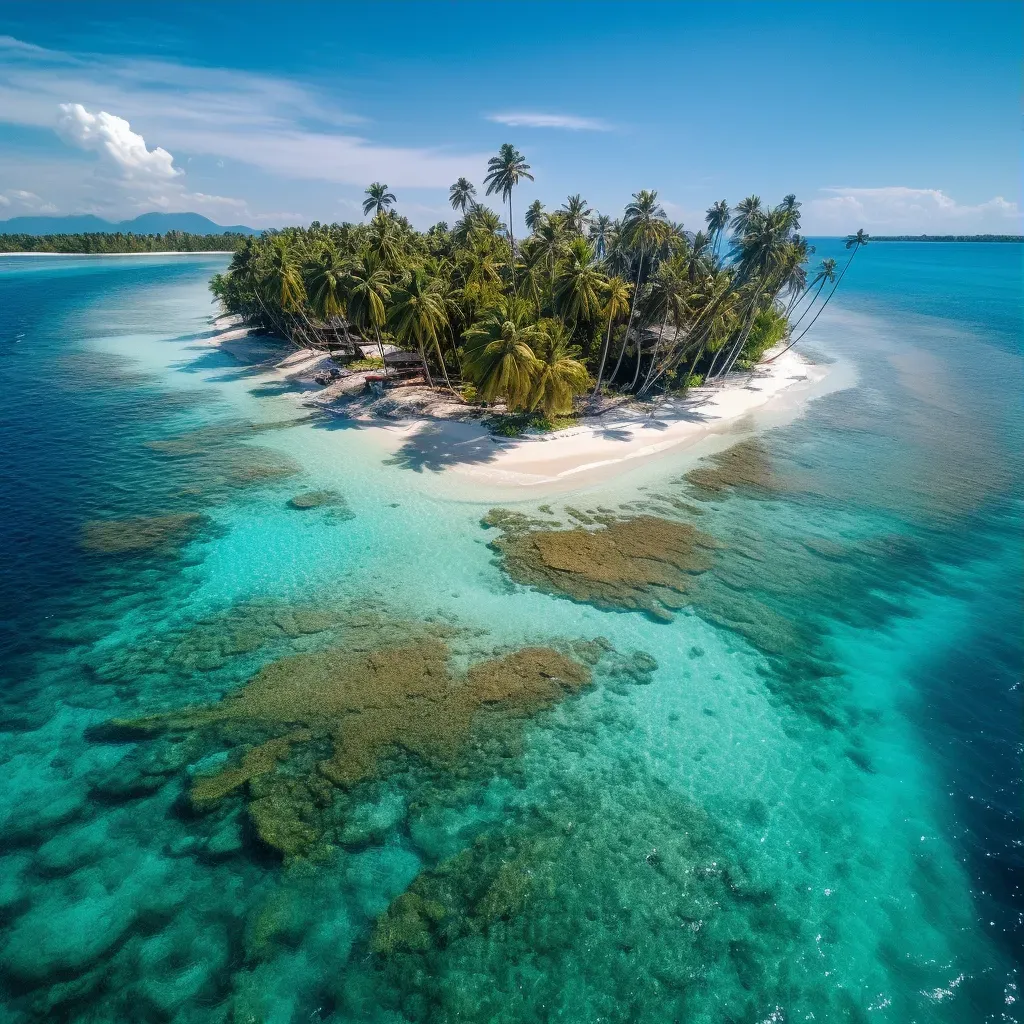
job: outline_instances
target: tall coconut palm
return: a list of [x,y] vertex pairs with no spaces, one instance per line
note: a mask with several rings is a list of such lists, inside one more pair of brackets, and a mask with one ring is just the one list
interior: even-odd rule
[[597,259],[604,259],[612,230],[612,219],[607,215],[595,214],[590,220],[588,236],[594,246]]
[[[512,192],[521,179],[534,180],[534,176],[529,173],[530,167],[521,153],[512,144],[506,143],[501,146],[497,156],[490,158],[485,179],[487,196],[499,191],[509,206],[509,218],[508,231],[513,254],[513,269],[514,267],[515,247],[513,226],[514,220],[512,202]],[[513,288],[514,286],[514,268],[513,270]]]
[[476,193],[475,187],[466,177],[461,177],[449,188],[449,200],[453,210],[457,210],[465,214],[467,207],[474,201]]
[[397,201],[395,195],[388,190],[388,186],[379,182],[373,182],[365,191],[366,198],[362,206],[364,216],[369,215],[372,210],[377,215],[382,214]]
[[388,316],[388,321],[399,344],[409,345],[414,342],[418,348],[428,385],[434,387],[427,359],[428,348],[435,352],[447,385],[451,387],[440,346],[440,336],[448,325],[447,312],[443,295],[437,286],[438,278],[429,279],[423,267],[417,267],[410,272],[404,285],[392,294],[393,305]]
[[[654,276],[646,317],[660,320],[661,325],[642,390],[646,389],[654,374],[667,325],[671,320],[678,331],[681,325],[686,307],[686,299],[690,290],[687,274],[687,261],[685,253],[675,259],[661,263]],[[632,387],[636,389],[641,362],[639,352]]]
[[589,385],[590,377],[585,366],[580,360],[580,348],[571,345],[568,330],[562,322],[554,318],[540,323],[541,336],[536,344],[538,360],[528,405],[532,412],[539,407],[545,416],[549,418],[572,413],[574,396],[585,392]]
[[543,221],[544,217],[544,206],[540,200],[536,199],[528,206],[525,216],[525,221],[527,229],[532,232],[536,231]]
[[511,412],[528,409],[538,364],[534,348],[540,338],[540,330],[532,320],[529,304],[514,298],[503,298],[464,334],[466,345],[466,369],[477,384],[480,396],[484,401],[491,402],[502,396]]
[[810,329],[828,304],[852,263],[853,259],[861,247],[869,243],[869,235],[859,228],[856,234],[848,236],[846,243],[846,248],[851,251],[850,257],[838,278],[834,283],[828,295],[806,328],[781,351],[768,362],[773,361],[800,341]]
[[351,269],[348,284],[348,310],[353,322],[364,332],[371,328],[376,340],[386,376],[387,366],[379,329],[385,325],[387,317],[387,307],[391,294],[391,276],[372,252],[365,251]]
[[565,215],[566,229],[575,234],[582,235],[589,222],[592,211],[579,193],[568,197],[566,202],[561,208]]
[[733,212],[733,216],[730,225],[734,234],[740,238],[747,233],[755,219],[762,213],[762,205],[760,197],[753,195],[740,201]]
[[629,319],[616,365],[610,378],[613,382],[618,374],[627,345],[634,315],[646,251],[658,245],[666,235],[667,230],[665,210],[657,203],[657,191],[643,190],[633,195],[633,200],[626,208],[622,229],[623,241],[631,248],[639,251],[639,258]]
[[814,277],[806,287],[803,293],[792,306],[788,313],[792,313],[817,284],[817,289],[814,293],[809,303],[797,319],[791,325],[791,329],[795,329],[800,324],[817,300],[826,283],[833,283],[836,278],[835,270],[837,263],[834,258],[824,258],[821,263]]
[[600,292],[605,280],[595,266],[593,249],[585,238],[577,236],[569,242],[564,255],[557,267],[553,301],[556,312],[568,323],[575,325],[581,322],[594,323],[599,319],[601,306]]
[[604,287],[605,300],[602,314],[607,323],[606,336],[603,347],[593,397],[598,394],[602,380],[610,344],[611,335],[614,324],[627,315],[630,308],[630,296],[633,288],[626,280],[619,276],[615,276],[608,279]]
[[728,203],[725,199],[714,203],[706,212],[706,222],[708,226],[709,232],[714,239],[714,256],[718,255],[720,241],[729,223],[731,211]]
[[297,314],[306,295],[300,271],[292,250],[284,239],[279,237],[275,239],[271,250],[267,275],[265,280],[267,289],[271,297],[286,313]]

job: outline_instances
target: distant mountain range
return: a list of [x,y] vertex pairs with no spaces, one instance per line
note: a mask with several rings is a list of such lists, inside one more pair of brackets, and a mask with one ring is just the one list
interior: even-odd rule
[[200,235],[230,233],[250,235],[259,235],[262,231],[241,225],[222,226],[197,213],[163,213],[154,212],[141,215],[131,220],[115,222],[105,220],[93,215],[46,216],[20,216],[0,222],[0,234],[23,234],[34,235],[100,233],[166,234],[169,230],[175,230]]

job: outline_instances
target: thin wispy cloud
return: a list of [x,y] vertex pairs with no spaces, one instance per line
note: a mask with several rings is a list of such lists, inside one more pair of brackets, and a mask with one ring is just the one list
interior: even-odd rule
[[487,120],[512,127],[544,128],[577,131],[612,131],[612,126],[603,120],[573,115],[531,112],[495,113],[486,116]]

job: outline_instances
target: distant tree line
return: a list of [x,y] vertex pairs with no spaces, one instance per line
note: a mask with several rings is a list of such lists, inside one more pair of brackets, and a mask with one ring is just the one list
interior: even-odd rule
[[871,236],[873,240],[882,242],[891,241],[918,241],[941,242],[1024,242],[1024,236],[1020,235],[978,234],[976,235],[907,235],[885,236],[875,235]]
[[246,236],[238,233],[200,234],[172,230],[162,234],[138,234],[117,232],[67,233],[44,235],[16,234],[0,234],[0,253],[27,252],[79,254],[105,254],[159,252],[164,251],[188,252],[235,251],[243,244]]

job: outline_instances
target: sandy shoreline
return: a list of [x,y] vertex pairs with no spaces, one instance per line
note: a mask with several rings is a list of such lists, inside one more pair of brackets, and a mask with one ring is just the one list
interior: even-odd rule
[[[487,491],[519,491],[534,495],[568,491],[608,480],[638,465],[699,444],[712,436],[730,433],[756,413],[783,412],[796,417],[836,367],[815,363],[793,349],[751,370],[732,373],[726,381],[644,407],[628,406],[584,419],[566,430],[511,439],[496,436],[466,408],[437,396],[438,415],[424,414],[413,396],[427,389],[409,389],[403,401],[382,402],[344,393],[362,391],[360,378],[301,395],[303,404],[358,422],[369,441],[421,471],[427,469],[468,493]],[[230,317],[219,317],[212,325],[219,333],[203,340],[225,350],[242,363],[263,364],[269,377],[310,385],[314,375],[332,364],[324,353],[298,349],[282,354],[280,340],[254,334]]]
[[[828,375],[829,367],[815,364],[791,349],[774,362],[746,372],[732,374],[728,380],[716,386],[695,389],[684,398],[669,398],[648,412],[636,408],[588,419],[563,431],[517,439],[494,438],[480,424],[422,422],[411,424],[404,430],[406,446],[428,446],[435,462],[473,487],[523,489],[533,493],[571,490],[607,480],[637,465],[689,447],[735,426],[747,415],[775,403],[786,392],[794,411]],[[495,451],[489,457],[479,449],[489,443]],[[458,457],[459,447],[468,449],[465,460]]]

